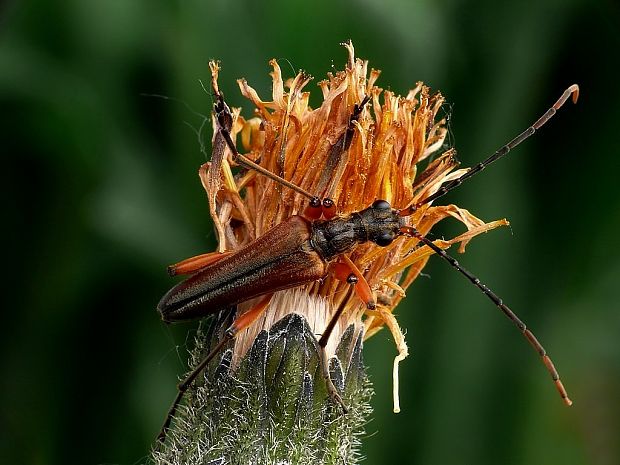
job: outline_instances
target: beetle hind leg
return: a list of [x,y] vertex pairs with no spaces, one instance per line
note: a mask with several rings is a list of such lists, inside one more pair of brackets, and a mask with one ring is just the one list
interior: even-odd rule
[[172,276],[190,274],[194,273],[205,267],[214,263],[231,254],[227,252],[222,253],[218,252],[212,252],[210,253],[203,254],[188,258],[172,265],[168,266],[167,270],[169,275]]
[[228,342],[235,338],[237,334],[251,325],[263,314],[272,298],[273,294],[268,294],[259,301],[255,306],[236,318],[230,326],[226,330],[223,337],[211,351],[178,385],[178,393],[169,410],[164,423],[161,429],[157,439],[161,443],[165,442],[167,432],[185,393],[199,375]]
[[333,382],[330,374],[329,365],[329,358],[327,355],[326,346],[320,346],[320,350],[321,368],[323,377],[325,381],[329,397],[336,403],[339,404],[344,414],[348,414],[348,409],[343,400],[341,396]]

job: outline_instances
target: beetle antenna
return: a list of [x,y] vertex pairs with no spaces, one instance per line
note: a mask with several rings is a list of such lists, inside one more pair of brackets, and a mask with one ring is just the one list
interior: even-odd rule
[[572,402],[568,396],[567,392],[551,359],[542,345],[521,319],[504,303],[502,299],[498,296],[469,271],[461,266],[458,261],[448,254],[431,240],[422,235],[418,230],[413,227],[407,226],[401,227],[401,234],[416,238],[425,245],[432,249],[438,255],[463,275],[473,284],[481,290],[515,325],[538,354],[554,382],[556,388],[566,405],[571,406]]
[[244,167],[256,171],[273,180],[297,192],[311,200],[316,198],[316,196],[308,192],[295,184],[288,181],[274,173],[262,167],[238,152],[234,143],[232,140],[230,132],[225,125],[225,121],[232,120],[232,115],[228,106],[225,102],[222,94],[218,92],[216,95],[216,102],[214,105],[214,110],[218,124],[218,131],[223,136],[226,143],[232,153],[234,161]]
[[[212,83],[213,91],[216,101],[214,104],[214,111],[218,125],[218,131],[224,139],[233,156],[234,161],[245,168],[254,170],[280,184],[291,189],[307,198],[311,201],[312,208],[323,205],[324,209],[329,210],[333,205],[333,201],[328,198],[322,200],[317,196],[310,193],[304,189],[255,163],[247,157],[239,153],[233,141],[228,127],[230,127],[232,122],[232,115],[228,106],[225,102],[224,98],[217,85],[217,81],[213,78]],[[370,100],[370,95],[366,95],[360,104],[355,104],[353,112],[351,116],[346,130],[341,139],[337,142],[336,146],[341,145],[340,153],[345,152],[349,147],[351,143],[354,131],[354,123],[357,122],[365,106]]]
[[524,131],[484,160],[471,168],[459,178],[449,181],[442,185],[436,192],[412,205],[400,211],[400,216],[407,216],[412,214],[420,207],[431,202],[457,187],[466,180],[485,169],[488,165],[501,158],[528,138],[549,121],[571,96],[573,103],[576,103],[579,95],[579,85],[573,84],[566,89],[560,97],[543,115]]
[[222,92],[220,91],[217,80],[220,68],[218,62],[212,61],[209,64],[212,76],[211,83],[215,99],[214,106],[214,113],[216,118],[218,129],[218,134],[222,136],[226,144],[232,153],[233,160],[245,168],[254,170],[277,182],[291,189],[312,200],[316,199],[316,197],[303,189],[262,167],[238,152],[230,134],[230,128],[232,127],[233,117],[229,107],[226,103]]

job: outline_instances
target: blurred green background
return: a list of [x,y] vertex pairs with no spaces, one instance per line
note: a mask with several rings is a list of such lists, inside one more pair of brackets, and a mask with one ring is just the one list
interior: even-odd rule
[[[472,285],[436,258],[425,271],[432,277],[419,279],[397,312],[413,354],[401,366],[401,415],[391,413],[391,367],[394,347],[387,331],[368,341],[365,355],[376,390],[375,411],[364,445],[367,463],[456,464],[620,464],[620,316],[618,303],[620,214],[618,129],[620,122],[617,82],[620,16],[617,3],[586,0],[494,2],[380,0],[291,2],[65,0],[4,2],[0,9],[0,87],[4,265],[3,318],[0,335],[0,462],[4,464],[129,464],[142,462],[175,393],[175,379],[183,370],[193,326],[165,327],[154,307],[171,283],[165,272],[166,264],[214,247],[206,200],[196,172],[203,159],[193,130],[212,106],[198,80],[209,81],[208,59],[222,59],[221,85],[232,105],[250,108],[239,93],[234,79],[244,76],[264,96],[269,95],[268,59],[278,58],[286,75],[302,67],[320,80],[332,67],[343,68],[347,53],[338,43],[351,37],[358,55],[384,71],[378,84],[404,94],[419,79],[445,94],[451,119],[451,141],[465,167],[474,164],[530,124],[574,81],[582,87],[578,106],[567,105],[550,124],[511,155],[445,198],[488,220],[507,217],[513,226],[475,239],[461,261],[509,303],[535,331],[554,358],[575,404],[564,408],[538,358],[511,325]],[[462,230],[452,222],[438,232],[448,235]],[[142,93],[162,94],[177,100],[143,97]]]

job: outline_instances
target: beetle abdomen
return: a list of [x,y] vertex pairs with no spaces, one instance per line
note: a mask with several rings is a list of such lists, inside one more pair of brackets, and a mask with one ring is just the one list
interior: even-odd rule
[[327,264],[310,245],[311,223],[300,216],[294,216],[279,224],[251,243],[230,255],[203,269],[175,286],[163,296],[157,307],[164,321],[169,322],[188,320],[204,317],[228,307],[261,295],[298,286],[322,278],[326,274]]

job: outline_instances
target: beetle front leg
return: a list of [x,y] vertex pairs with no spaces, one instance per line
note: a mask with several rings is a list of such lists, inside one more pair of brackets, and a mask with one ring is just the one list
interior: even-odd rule
[[[333,272],[336,278],[347,282],[353,285],[356,293],[365,304],[367,308],[372,310],[376,308],[376,303],[369,285],[355,264],[344,254],[341,261],[333,265]],[[328,392],[331,398],[341,406],[344,413],[349,412],[343,400],[334,384],[330,376],[328,358],[326,348],[329,338],[345,307],[341,306],[334,314],[330,320],[318,342],[321,350],[321,361],[323,376],[325,380]]]

